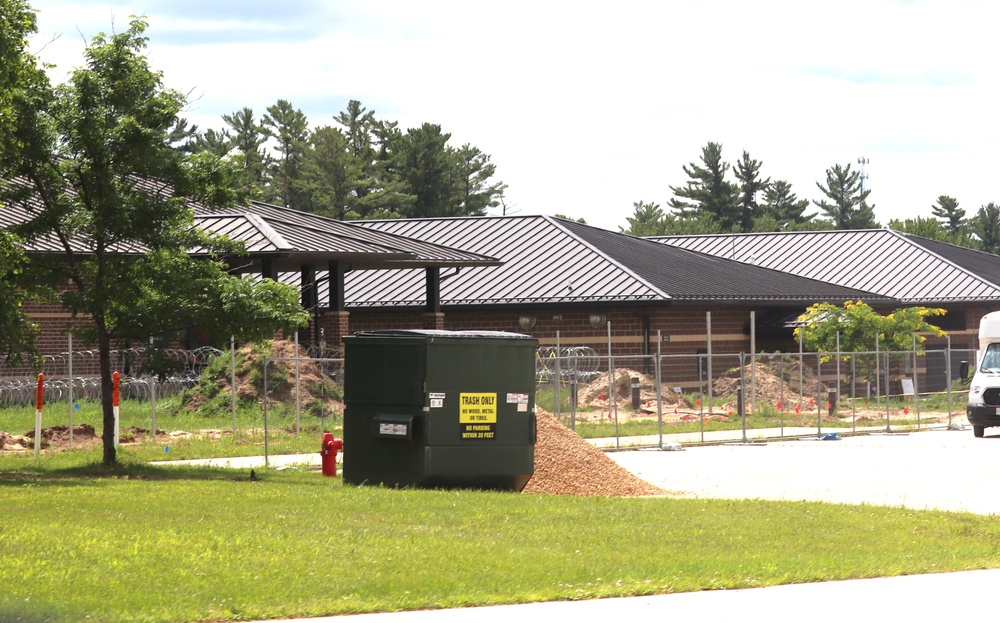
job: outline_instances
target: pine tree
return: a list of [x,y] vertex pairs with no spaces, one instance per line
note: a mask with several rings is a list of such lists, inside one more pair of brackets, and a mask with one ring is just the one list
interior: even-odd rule
[[830,201],[823,200],[813,202],[833,224],[836,229],[870,229],[879,227],[874,217],[873,206],[868,206],[867,199],[871,191],[861,189],[860,171],[851,171],[850,163],[844,167],[837,164],[826,170],[826,186],[817,182],[817,186]]
[[275,140],[278,157],[272,168],[270,187],[265,195],[268,200],[276,202],[281,205],[295,209],[305,209],[305,200],[296,189],[296,182],[299,178],[306,148],[308,133],[308,125],[306,116],[301,110],[295,109],[288,100],[279,99],[277,103],[267,108],[267,112],[262,119],[261,126],[265,134]]
[[958,201],[954,198],[946,195],[942,195],[937,198],[937,203],[932,206],[932,214],[942,221],[942,225],[946,231],[956,237],[966,228],[966,211],[958,207]]
[[979,245],[981,250],[993,254],[1000,254],[1000,207],[996,206],[992,201],[989,204],[982,206],[976,215],[973,219],[973,231],[975,235],[979,240]]
[[792,192],[790,183],[784,180],[776,180],[768,184],[764,192],[764,204],[761,210],[763,214],[772,217],[777,224],[777,230],[795,229],[797,225],[802,225],[811,222],[815,214],[805,214],[805,210],[809,207],[809,199],[800,199]]
[[665,215],[659,204],[638,201],[633,203],[633,215],[626,218],[629,225],[628,229],[619,227],[621,233],[637,236],[662,236],[667,234]]
[[761,163],[755,159],[751,159],[749,153],[744,149],[741,160],[737,162],[734,172],[735,176],[739,182],[739,231],[744,232],[753,231],[754,219],[762,214],[757,201],[757,194],[762,191],[766,191],[770,184],[770,179],[760,180],[760,171]]
[[713,219],[721,231],[728,232],[738,229],[741,223],[738,207],[738,188],[725,178],[730,165],[722,160],[722,144],[710,142],[702,149],[701,164],[693,162],[682,168],[689,179],[684,186],[670,188],[675,196],[667,204],[674,210],[679,220],[699,219],[707,216]]

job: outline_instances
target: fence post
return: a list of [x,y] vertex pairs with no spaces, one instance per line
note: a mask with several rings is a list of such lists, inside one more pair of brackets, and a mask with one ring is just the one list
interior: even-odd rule
[[578,404],[578,362],[576,349],[574,349],[570,359],[571,370],[570,374],[569,389],[570,414],[571,430],[575,430],[575,423]]
[[836,338],[836,378],[835,382],[836,386],[836,394],[838,401],[841,399],[841,356],[840,333],[841,332],[837,331]]
[[816,370],[817,380],[817,396],[816,400],[817,412],[817,435],[819,438],[822,434],[821,420],[822,410],[822,390],[823,384],[821,378],[821,353],[817,351],[817,366]]
[[557,329],[556,334],[555,367],[555,372],[553,384],[553,401],[554,399],[553,411],[556,418],[561,421],[561,382],[562,378],[561,371],[561,348],[560,333]]
[[[704,381],[702,377],[702,364],[701,357],[707,357],[707,355],[697,355],[698,359],[699,389],[699,398],[698,402],[699,410],[700,434],[700,439],[701,443],[704,443],[704,403],[706,397],[704,391]],[[706,371],[707,369],[707,360],[706,362]]]
[[885,370],[886,400],[886,433],[891,433],[890,408],[890,384],[889,377],[891,365],[890,352],[886,350],[886,358],[887,360]]
[[799,326],[799,380],[800,390],[798,400],[801,409],[804,398],[804,363],[803,340],[803,328],[805,327]]
[[609,384],[608,401],[609,399],[609,413],[613,403],[615,428],[616,448],[620,448],[619,425],[617,407],[617,389],[614,377],[614,362],[612,354],[612,331],[611,327],[612,323],[608,320],[607,324],[608,344],[609,366],[608,378]]
[[[881,379],[879,343],[879,336],[876,332],[875,352],[876,370],[875,369],[876,385],[876,406],[880,406],[880,389]],[[887,401],[888,399],[888,387],[887,389]]]
[[235,341],[234,336],[231,336],[231,341],[230,345],[231,349],[230,367],[231,379],[231,399],[233,436],[235,441],[237,430],[237,392],[235,368]]
[[856,365],[857,355],[856,353],[852,355],[851,362],[851,389],[852,411],[852,433],[856,432]]
[[918,368],[916,341],[916,335],[915,332],[912,336],[913,379],[914,403],[917,419],[917,430],[920,430],[921,426],[921,419],[919,399]]
[[756,345],[755,340],[756,336],[755,325],[755,311],[750,311],[750,338],[751,376],[751,412],[756,413],[756,370]]
[[711,416],[713,412],[713,389],[712,348],[712,333],[711,312],[707,310],[706,315],[707,339],[707,346],[706,350],[707,354],[707,398],[709,415]]
[[73,347],[72,332],[68,332],[68,401],[69,423],[69,442],[71,449],[73,444],[73,413],[74,409],[73,392]]
[[294,342],[295,356],[295,412],[296,416],[295,431],[296,436],[299,436],[300,432],[300,369],[298,332],[296,330]]
[[948,429],[952,431],[952,394],[951,387],[953,379],[952,380],[951,360],[952,356],[951,351],[950,334],[946,334],[946,388],[947,396],[948,418]]
[[270,356],[265,356],[263,362],[264,367],[263,378],[264,387],[263,400],[264,439],[264,445],[265,467],[269,467],[268,420],[268,365],[270,360]]
[[745,353],[741,352],[739,355],[740,375],[740,383],[737,389],[737,406],[741,417],[742,435],[742,443],[748,443],[746,431],[746,412],[745,389]]
[[780,436],[784,438],[784,385],[785,387],[784,379],[784,359],[783,357],[779,359],[779,403],[780,425]]
[[[154,443],[156,442],[156,432],[157,428],[156,423],[156,385],[157,377],[155,371],[150,374],[150,390],[151,412],[151,438]],[[149,339],[151,350],[154,344],[154,339],[151,335]]]
[[662,408],[662,383],[661,379],[662,343],[662,339],[661,330],[657,330],[657,350],[656,359],[654,367],[655,379],[655,384],[657,400],[657,412],[659,439],[658,447],[662,449],[663,445],[663,431]]

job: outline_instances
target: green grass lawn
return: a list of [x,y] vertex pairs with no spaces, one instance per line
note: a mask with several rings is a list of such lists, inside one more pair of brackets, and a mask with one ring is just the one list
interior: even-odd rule
[[[813,503],[559,497],[476,491],[422,491],[343,486],[341,480],[307,470],[256,470],[260,480],[251,483],[248,471],[155,466],[151,460],[259,454],[263,450],[262,413],[248,408],[239,413],[237,432],[214,439],[199,437],[121,445],[118,467],[102,467],[100,445],[84,449],[0,455],[0,621],[109,621],[170,622],[239,620],[633,595],[985,568],[1000,566],[1000,527],[993,519],[969,514]],[[302,416],[300,435],[294,434],[294,414],[275,410],[271,417],[270,452],[318,452],[323,427],[339,432],[339,421]],[[169,399],[158,404],[158,427],[167,430],[231,429],[230,412],[197,415],[173,408]],[[0,409],[0,429],[22,433],[33,428],[33,409]],[[125,402],[122,408],[122,426],[149,427],[149,403]],[[82,403],[73,420],[101,428],[97,405]],[[67,423],[63,410],[47,409],[45,426]]]
[[394,490],[346,486],[315,471],[258,470],[259,482],[240,471],[155,467],[131,460],[112,470],[95,465],[91,453],[65,452],[0,467],[3,512],[0,521],[0,621],[219,621],[649,594],[996,567],[1000,564],[1000,525],[992,518],[968,514],[812,503],[558,497],[495,492]]

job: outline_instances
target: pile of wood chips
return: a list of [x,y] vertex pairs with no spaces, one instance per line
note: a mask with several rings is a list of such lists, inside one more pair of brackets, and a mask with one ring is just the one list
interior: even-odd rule
[[537,418],[537,440],[534,450],[534,474],[522,492],[561,495],[627,497],[668,495],[669,492],[640,479],[620,466],[598,449],[564,426],[551,414],[539,412]]

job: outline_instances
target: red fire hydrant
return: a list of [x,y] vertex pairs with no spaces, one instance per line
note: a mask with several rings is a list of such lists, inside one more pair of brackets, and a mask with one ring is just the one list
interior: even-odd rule
[[336,460],[338,452],[343,449],[344,443],[342,439],[333,437],[331,433],[327,431],[323,436],[321,452],[322,462],[322,473],[326,476],[337,476]]

